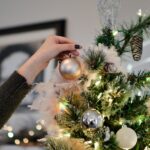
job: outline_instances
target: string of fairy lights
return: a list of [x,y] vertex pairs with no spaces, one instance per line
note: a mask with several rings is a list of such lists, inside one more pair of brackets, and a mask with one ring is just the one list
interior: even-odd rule
[[[45,130],[44,128],[45,122],[46,121],[42,120],[38,122],[37,122],[34,128],[35,129],[28,130],[27,133],[28,136],[24,137],[20,139],[19,138],[15,138],[14,127],[13,127],[9,125],[4,125],[3,130],[6,131],[6,134],[9,139],[12,139],[15,145],[28,144],[31,142],[30,139],[30,137],[34,137],[35,136],[37,131],[43,132],[41,131]],[[59,105],[60,110],[63,111],[67,111],[66,108],[66,104],[60,102]],[[98,80],[95,83],[96,86],[98,86],[102,83],[101,82],[102,77],[100,76]],[[70,133],[66,133],[64,134],[60,134],[60,137],[70,137]],[[137,14],[138,16],[142,16],[146,14],[143,14],[141,9],[140,8]],[[95,150],[97,150],[99,147],[99,143],[97,142],[94,143]],[[121,119],[116,123],[120,123],[118,124],[123,125],[125,120]],[[114,36],[117,36],[118,35],[118,31],[116,30],[114,30],[113,33]],[[99,100],[102,94],[101,92],[98,96],[98,98]],[[109,99],[110,106],[112,103],[112,99]],[[139,90],[138,95],[141,96],[141,91],[140,92]],[[113,90],[114,89],[109,89],[112,91],[107,91],[111,93]],[[87,142],[88,145],[88,142],[90,143],[93,141],[89,141]],[[140,123],[140,119],[139,117],[139,121]],[[62,133],[61,131],[60,133]]]
[[[43,120],[39,120],[41,121],[38,121],[33,129],[25,131],[28,133],[26,133],[26,137],[16,138],[17,136],[17,134],[15,134],[14,129],[14,127],[10,125],[6,125],[8,124],[4,125],[4,126],[2,130],[6,131],[6,136],[9,140],[13,141],[13,144],[17,145],[24,144],[28,144],[32,142],[32,140],[29,140],[33,137],[37,135],[35,134],[39,131],[40,132],[45,131],[44,127],[45,121]],[[21,134],[20,132],[19,134]]]

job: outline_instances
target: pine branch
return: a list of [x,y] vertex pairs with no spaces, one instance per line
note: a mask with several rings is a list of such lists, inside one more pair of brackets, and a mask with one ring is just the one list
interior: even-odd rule
[[142,18],[138,19],[137,24],[132,24],[129,28],[127,27],[122,26],[122,29],[119,31],[122,31],[124,35],[124,42],[122,46],[119,50],[119,51],[123,53],[128,45],[130,41],[133,36],[133,35],[137,34],[142,36],[143,32],[148,33],[148,29],[150,28],[150,16],[149,16]]
[[106,142],[105,143],[105,150],[121,150],[118,146],[118,142],[117,144],[116,140],[114,136],[111,136],[110,140]]
[[148,109],[146,105],[146,103],[149,99],[149,97],[150,96],[146,95],[142,97],[138,96],[134,96],[136,97],[131,101],[128,101],[128,102],[122,110],[122,111],[119,112],[121,117],[125,119],[128,122],[132,124],[138,123],[141,124],[147,117],[148,113]]
[[118,40],[116,40],[113,34],[113,31],[109,28],[105,27],[107,28],[105,28],[102,30],[102,34],[99,34],[96,38],[96,45],[98,45],[100,43],[108,47],[109,49],[112,45],[113,46],[117,49],[121,48],[120,47],[120,44]]
[[[109,116],[113,116],[124,107],[127,102],[130,95],[130,91],[128,89],[128,84],[126,84],[125,76],[120,73],[114,74],[103,73],[105,74],[101,75],[101,79],[100,82],[98,78],[94,80],[93,81],[88,89],[88,91],[84,92],[83,93],[83,97],[84,95],[85,99],[89,105],[89,107],[97,109],[97,110],[103,114],[104,114],[109,117]],[[95,84],[99,81],[99,85]]]
[[60,140],[52,138],[48,138],[45,144],[46,144],[47,150],[72,150],[71,146],[70,148],[69,145],[62,140],[60,138]]
[[137,89],[141,89],[143,87],[149,87],[150,85],[150,72],[141,71],[143,72],[140,71],[136,76],[135,73],[133,73],[129,75],[127,81],[128,79],[129,84],[133,87],[134,91],[137,87]]
[[146,147],[147,146],[149,146],[150,148],[150,116],[146,118],[144,122],[141,123],[143,124],[138,125],[140,124],[135,124],[132,126],[130,127],[133,128],[135,131],[139,136],[138,142],[139,144],[139,150],[140,150]]
[[84,140],[72,138],[58,138],[60,139],[53,138],[49,138],[46,143],[47,148],[49,148],[46,150],[94,150],[89,146],[91,145],[86,145],[84,144]]
[[85,62],[88,64],[89,68],[89,69],[93,70],[97,70],[101,67],[104,62],[105,59],[103,53],[100,51],[95,52],[94,50],[89,49],[87,53],[86,52],[86,56],[84,56]]
[[87,111],[87,104],[83,97],[82,97],[79,95],[71,93],[72,94],[70,94],[64,98],[61,99],[61,102],[64,103],[64,102],[67,103],[66,108],[66,110],[62,113],[56,116],[57,123],[58,123],[60,127],[65,128],[67,132],[68,131],[72,136],[72,137],[79,138],[79,137],[81,138],[85,138],[85,136],[82,129],[81,120],[81,116],[86,109]]

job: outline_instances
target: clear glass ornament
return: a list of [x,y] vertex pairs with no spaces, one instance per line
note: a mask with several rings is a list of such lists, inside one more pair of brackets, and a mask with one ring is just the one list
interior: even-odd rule
[[120,0],[97,0],[97,6],[100,18],[101,24],[103,28],[106,27],[111,28],[109,29],[114,29],[116,25],[117,21],[118,12],[120,7]]

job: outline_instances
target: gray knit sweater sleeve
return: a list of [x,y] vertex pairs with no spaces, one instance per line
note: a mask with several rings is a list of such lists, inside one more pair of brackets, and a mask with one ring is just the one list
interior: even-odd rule
[[31,88],[31,86],[27,84],[26,79],[20,75],[16,72],[14,72],[9,78],[0,88],[0,128],[2,128],[4,124],[5,124],[17,107],[22,100]]

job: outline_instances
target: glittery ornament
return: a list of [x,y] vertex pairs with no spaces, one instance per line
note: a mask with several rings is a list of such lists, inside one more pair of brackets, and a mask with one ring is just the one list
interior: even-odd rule
[[131,46],[131,47],[133,58],[135,61],[139,61],[141,59],[143,47],[143,37],[139,36],[140,35],[136,35],[134,36],[133,36],[130,42]]
[[136,145],[137,141],[137,137],[136,132],[132,129],[125,126],[123,127],[119,130],[117,131],[116,135],[116,139],[118,143],[119,147],[126,150],[127,149],[131,149]]
[[94,128],[95,129],[103,126],[103,117],[102,116],[97,110],[93,109],[88,109],[90,110],[85,111],[82,117],[82,124],[87,128]]
[[111,135],[110,128],[109,127],[105,127],[105,135],[104,142],[106,142],[110,140]]
[[109,73],[115,73],[117,70],[116,66],[112,63],[106,63],[104,67],[104,70]]
[[97,6],[101,22],[102,26],[103,27],[107,27],[111,29],[113,29],[116,25],[117,20],[116,20],[118,15],[118,11],[120,7],[120,0],[97,0]]
[[63,77],[65,79],[69,80],[73,80],[78,79],[81,75],[81,73],[82,71],[80,62],[76,59],[74,58],[68,58],[64,60],[60,63],[59,68],[60,73]]

